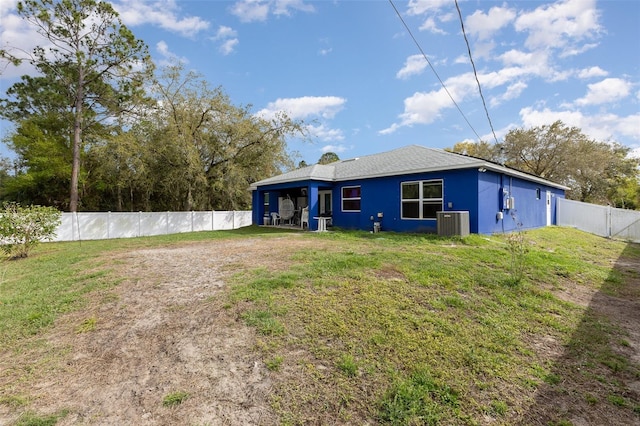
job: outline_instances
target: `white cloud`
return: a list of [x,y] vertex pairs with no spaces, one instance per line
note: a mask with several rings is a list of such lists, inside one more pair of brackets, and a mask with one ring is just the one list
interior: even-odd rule
[[343,132],[339,129],[333,129],[323,124],[319,125],[307,125],[306,128],[308,133],[312,138],[320,140],[325,142],[334,141],[341,141],[345,139]]
[[563,121],[566,125],[578,127],[582,128],[584,117],[582,113],[577,111],[571,111],[567,110],[563,111],[554,111],[548,108],[544,108],[543,110],[537,110],[532,107],[524,107],[520,112],[523,127],[528,128],[552,124],[553,123],[558,120]]
[[595,105],[619,101],[629,95],[631,90],[631,84],[623,79],[615,78],[608,78],[597,83],[589,84],[587,94],[582,98],[576,100],[575,104],[580,106]]
[[541,6],[530,12],[526,12],[517,17],[515,23],[515,30],[529,33],[524,45],[533,50],[552,48],[562,50],[576,50],[578,43],[585,39],[590,39],[599,34],[602,30],[598,20],[599,16],[595,6],[595,0],[566,0],[547,5]]
[[269,6],[267,2],[260,0],[245,0],[234,3],[229,10],[232,14],[239,18],[241,22],[265,21],[267,19],[269,12]]
[[513,49],[504,53],[499,57],[505,66],[519,66],[523,73],[544,77],[545,76],[552,76],[555,72],[550,65],[549,62],[548,52],[544,51],[525,52]]
[[578,72],[578,77],[582,79],[587,79],[593,77],[603,77],[608,75],[608,72],[602,69],[598,66],[594,66],[592,67],[583,69]]
[[428,64],[422,54],[410,55],[406,60],[403,68],[397,72],[396,77],[400,79],[406,79],[414,75],[419,75],[424,71]]
[[0,4],[0,17],[3,17],[16,9],[16,5],[18,1],[19,0],[3,0]]
[[306,3],[302,0],[276,0],[273,5],[273,15],[280,15],[291,16],[291,10],[295,10],[305,12],[314,12],[315,10],[314,6]]
[[[8,52],[18,56],[23,57],[22,52],[32,52],[35,47],[39,45],[46,48],[48,44],[41,35],[37,33],[36,28],[30,25],[15,13],[15,6],[18,0],[10,0],[6,1],[2,0],[0,3],[0,49],[6,49]],[[37,73],[34,67],[25,62],[16,67],[4,60],[0,59],[0,78],[5,79],[12,79],[27,74],[33,75]]]
[[[475,59],[483,58],[487,58],[492,59],[495,57],[492,53],[495,47],[496,47],[496,43],[492,41],[482,41],[474,44],[473,51],[473,55]],[[468,55],[467,57],[467,62],[469,62]]]
[[565,80],[575,73],[570,70],[557,70],[550,62],[550,52],[546,50],[541,50],[528,52],[512,49],[499,56],[504,65],[517,65],[517,67],[511,67],[520,69],[519,74],[531,77],[540,77],[550,82],[560,81]]
[[123,23],[128,26],[135,26],[147,24],[155,25],[166,30],[177,33],[183,36],[192,37],[196,34],[209,28],[210,23],[202,18],[193,16],[183,17],[179,17],[180,9],[175,0],[165,0],[150,2],[146,2],[142,0],[122,0],[119,2],[114,2],[113,6],[119,14]]
[[438,27],[433,17],[428,17],[419,28],[420,31],[428,31],[435,34],[440,34],[445,35],[446,33],[445,31],[439,28]]
[[234,38],[235,39],[229,39],[224,41],[219,47],[219,51],[224,55],[227,55],[232,54],[239,42],[239,40]]
[[[459,104],[467,98],[479,96],[476,81],[473,73],[470,72],[447,79],[444,83],[447,89],[442,88],[428,92],[418,92],[409,97],[404,100],[404,111],[398,116],[400,121],[380,131],[379,134],[390,134],[402,127],[409,126],[416,124],[430,124],[440,118],[443,110],[456,107],[451,98],[452,97]],[[496,72],[478,76],[483,87],[493,87],[504,84],[504,79],[499,77]]]
[[392,125],[387,128],[380,130],[378,133],[382,135],[386,135],[394,133],[397,130],[403,126],[397,123],[393,123]]
[[505,26],[512,22],[517,15],[514,10],[503,7],[492,7],[487,14],[486,14],[481,11],[477,11],[465,19],[465,27],[470,35],[475,35],[479,40],[484,40],[490,38],[495,33]]
[[337,153],[341,153],[345,152],[350,148],[342,144],[338,144],[340,145],[326,145],[321,148],[321,151],[324,153],[330,152]]
[[[141,0],[122,0],[113,3],[114,9],[118,12],[123,23],[128,26],[147,24],[156,25],[169,31],[175,32],[185,36],[191,36],[208,28],[209,22],[197,17],[179,17],[180,9],[174,0],[165,0],[150,2],[145,2]],[[23,19],[17,15],[15,7],[17,0],[0,0],[0,47],[12,49],[16,52],[30,52],[38,45],[46,49],[49,47],[49,43],[31,26]],[[10,79],[26,74],[36,74],[36,69],[25,63],[18,67],[10,66],[0,61],[0,72],[2,79]],[[156,47],[165,60],[176,58],[186,63],[186,60],[168,51],[166,44],[161,44]]]
[[527,128],[551,124],[559,119],[566,125],[580,128],[583,133],[596,140],[601,141],[615,140],[619,137],[628,137],[635,140],[640,141],[640,113],[623,117],[613,114],[604,114],[586,115],[580,111],[561,110],[555,111],[548,108],[537,110],[531,107],[521,109],[520,114],[524,128]]
[[453,62],[455,64],[465,64],[469,62],[469,58],[468,55],[462,54],[455,58]]
[[598,47],[597,43],[588,43],[583,45],[575,47],[565,49],[560,53],[559,57],[564,58],[578,55],[583,53],[589,50],[594,49]]
[[326,119],[332,119],[344,106],[346,99],[333,96],[318,97],[308,96],[297,98],[281,98],[269,103],[267,107],[258,112],[257,115],[265,117],[272,117],[279,112],[285,112],[293,119],[303,119],[309,117],[320,117]]
[[640,113],[620,118],[617,122],[616,128],[623,136],[627,136],[632,138],[640,142]]
[[407,7],[407,13],[410,15],[420,15],[429,12],[436,11],[445,6],[450,6],[451,4],[450,0],[410,0]]
[[[257,112],[256,115],[265,119],[269,119],[274,117],[279,113],[284,112],[292,119],[297,120],[310,118],[314,120],[326,121],[334,118],[337,113],[343,109],[346,99],[333,96],[318,97],[308,96],[297,98],[281,98],[269,103],[267,107]],[[330,128],[325,122],[307,124],[306,129],[310,136],[321,141],[343,141],[345,137],[342,130]]]
[[276,16],[290,16],[293,11],[312,12],[316,11],[313,5],[306,3],[302,0],[239,0],[230,7],[230,13],[234,15],[242,22],[258,22],[266,21],[271,13]]
[[156,48],[159,53],[164,56],[169,56],[173,55],[169,52],[168,46],[165,41],[161,41],[156,44]]
[[450,13],[440,13],[440,9],[443,8],[449,9],[451,5],[450,0],[410,0],[407,6],[407,14],[413,16],[426,15],[425,20],[419,28],[420,31],[428,31],[435,34],[448,34],[438,26],[435,19],[437,17],[440,22],[449,22],[454,16]]
[[419,92],[404,100],[404,112],[399,115],[400,123],[394,123],[389,127],[378,132],[381,134],[390,134],[402,127],[409,126],[416,124],[429,124],[437,120],[441,115],[441,111],[455,106],[443,88],[439,90],[428,92]]
[[506,91],[502,94],[491,99],[490,104],[491,107],[495,107],[505,102],[506,101],[518,98],[521,94],[528,86],[527,84],[521,81],[516,82],[516,83],[509,85]]
[[217,31],[215,36],[214,39],[222,39],[233,38],[237,36],[237,32],[231,28],[226,26],[220,26]]
[[175,62],[179,62],[185,64],[189,63],[188,59],[184,57],[181,57],[170,51],[169,47],[165,41],[161,41],[156,44],[156,50],[163,58],[159,61],[159,65],[164,66],[174,64]]
[[239,42],[237,36],[237,32],[231,28],[226,26],[220,26],[212,40],[216,41],[220,41],[219,50],[222,54],[227,55],[232,53],[235,49]]

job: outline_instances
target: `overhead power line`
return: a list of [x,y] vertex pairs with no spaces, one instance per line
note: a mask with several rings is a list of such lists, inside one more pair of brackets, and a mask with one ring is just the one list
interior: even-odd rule
[[390,3],[400,20],[411,37],[425,60],[449,97],[457,109],[460,113],[467,124],[479,140],[482,140],[478,134],[473,127],[458,104],[455,100],[442,80],[420,45],[414,36],[412,32],[402,17],[395,5],[393,0],[389,0]]
[[468,53],[469,58],[472,65],[473,71],[478,88],[479,92],[489,125],[491,129],[496,145],[498,142],[492,123],[486,104],[485,100],[478,77],[475,64],[472,55],[469,42],[467,37],[461,12],[457,0],[454,0],[458,13],[465,42],[467,47]]

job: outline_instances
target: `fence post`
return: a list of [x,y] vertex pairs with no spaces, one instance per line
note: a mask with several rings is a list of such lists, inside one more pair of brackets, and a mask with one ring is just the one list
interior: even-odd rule
[[607,238],[612,238],[612,209],[610,204],[608,204],[607,207]]

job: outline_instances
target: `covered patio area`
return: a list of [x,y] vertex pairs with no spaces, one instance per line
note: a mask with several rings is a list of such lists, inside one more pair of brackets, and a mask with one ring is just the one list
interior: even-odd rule
[[306,229],[314,231],[326,231],[331,225],[332,192],[330,187],[321,187],[317,185],[306,185],[302,182],[285,185],[279,185],[258,190],[254,194],[261,202],[253,204],[263,207],[258,211],[254,211],[254,222],[262,226],[272,226],[293,229]]

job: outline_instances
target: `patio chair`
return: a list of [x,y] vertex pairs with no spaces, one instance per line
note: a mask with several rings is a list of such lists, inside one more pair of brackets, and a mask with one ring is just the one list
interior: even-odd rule
[[273,226],[281,224],[280,223],[280,215],[276,212],[272,212],[271,215],[272,220],[271,221]]
[[302,209],[300,224],[301,224],[301,229],[304,229],[304,226],[305,222],[308,228],[309,226],[309,212],[308,207],[306,207]]

